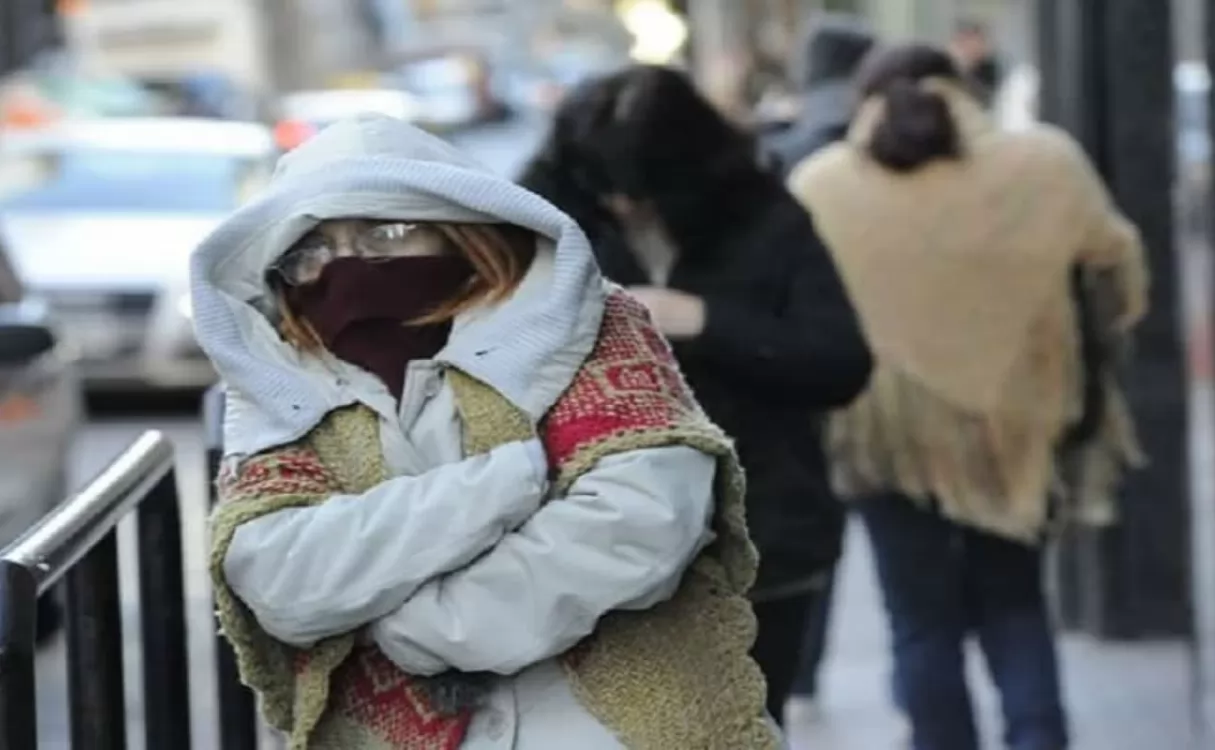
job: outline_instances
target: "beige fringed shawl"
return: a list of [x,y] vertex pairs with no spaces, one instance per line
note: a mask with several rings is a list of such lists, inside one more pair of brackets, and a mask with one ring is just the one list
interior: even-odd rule
[[[1108,270],[1116,311],[1106,334],[1125,333],[1146,309],[1146,276],[1138,232],[1118,214],[1078,147],[1062,132],[1046,127],[1019,133],[999,132],[972,98],[948,82],[929,80],[922,85],[946,100],[962,138],[963,158],[936,161],[906,175],[886,170],[868,157],[864,149],[885,111],[882,99],[865,102],[846,140],[800,164],[790,178],[790,189],[811,213],[840,270],[878,362],[867,393],[831,422],[829,449],[836,487],[845,497],[891,490],[936,503],[947,517],[1008,537],[1030,541],[1041,533],[1049,515],[1049,500],[1065,485],[1057,450],[1063,433],[1081,414],[1082,377],[1076,319],[1068,283],[1073,266]],[[1111,519],[1110,491],[1124,468],[1141,461],[1128,413],[1113,381],[1106,380],[1107,410],[1100,434],[1069,465],[1068,508],[1091,521]]]
[[[618,292],[609,299],[598,343],[571,386],[539,428],[556,473],[557,496],[605,455],[650,447],[687,444],[718,458],[718,490],[714,530],[718,537],[689,568],[675,597],[646,611],[610,613],[600,621],[594,634],[561,660],[580,703],[632,750],[776,750],[780,741],[764,714],[764,680],[748,653],[754,638],[754,621],[745,594],[753,580],[757,558],[745,530],[742,475],[730,443],[703,415],[679,374],[669,349],[636,302]],[[221,488],[221,503],[213,520],[212,572],[221,625],[236,650],[243,680],[260,693],[267,721],[289,735],[292,750],[388,750],[458,747],[462,730],[417,704],[410,677],[396,670],[376,648],[357,648],[354,633],[324,641],[304,652],[270,639],[225,583],[222,561],[238,524],[283,508],[321,503],[335,492],[360,493],[386,478],[375,415],[361,407],[335,411],[304,442],[250,459]],[[467,453],[475,454],[534,433],[529,420],[494,390],[453,369],[447,373],[461,414]]]

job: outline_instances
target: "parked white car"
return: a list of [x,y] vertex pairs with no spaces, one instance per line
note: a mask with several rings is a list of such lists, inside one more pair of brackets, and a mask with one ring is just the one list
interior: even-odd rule
[[82,418],[80,387],[70,361],[57,344],[57,337],[46,316],[35,302],[0,306],[0,548],[14,540],[67,495],[66,463],[72,437]]
[[490,66],[482,56],[472,52],[450,49],[415,54],[391,64],[388,72],[368,75],[365,87],[306,90],[284,94],[276,103],[275,112],[278,145],[286,150],[296,147],[304,140],[336,121],[367,113],[381,114],[408,121],[428,131],[451,134],[473,126],[509,119],[509,107],[494,93]]
[[[28,296],[8,261],[0,241],[0,549],[14,541],[66,497],[69,490],[67,473],[71,444],[82,419],[81,388],[71,361],[64,353],[49,318],[47,306]],[[55,632],[60,621],[60,610],[52,594],[40,599],[37,618],[39,641]]]
[[[0,171],[40,174],[36,185],[0,196],[0,232],[7,240],[15,269],[32,293],[47,300],[90,389],[190,389],[207,387],[216,377],[193,338],[187,284],[189,252],[269,174],[276,151],[269,128],[253,123],[172,118],[65,121],[43,129],[6,133],[0,144]],[[33,165],[27,170],[12,167],[23,163]]]
[[379,114],[415,122],[420,107],[413,96],[405,92],[391,89],[374,88],[370,89],[327,89],[300,91],[287,94],[280,98],[276,107],[277,124],[275,130],[276,145],[283,150],[291,150],[320,130],[340,120],[363,114]]

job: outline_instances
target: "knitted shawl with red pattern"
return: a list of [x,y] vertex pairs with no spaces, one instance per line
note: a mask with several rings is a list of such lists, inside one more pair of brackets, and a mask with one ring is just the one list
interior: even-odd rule
[[[730,443],[703,414],[679,372],[667,343],[651,325],[643,308],[619,290],[609,297],[597,344],[570,386],[539,426],[556,482],[557,497],[606,455],[677,444],[691,446],[718,457],[718,485],[714,526],[716,540],[691,565],[674,597],[644,612],[611,612],[600,620],[594,633],[561,659],[579,702],[632,750],[771,750],[780,743],[764,714],[764,681],[748,653],[754,638],[754,620],[745,596],[753,580],[757,557],[744,529],[742,474]],[[220,481],[221,503],[213,517],[212,571],[221,626],[237,653],[243,680],[261,694],[267,722],[289,735],[292,750],[454,750],[461,745],[471,717],[439,715],[428,703],[417,679],[405,674],[373,646],[357,644],[354,633],[323,641],[304,651],[279,643],[263,632],[223,578],[223,560],[237,525],[285,508],[319,504],[336,493],[362,493],[388,477],[379,449],[378,421],[370,409],[353,407],[332,412],[304,441],[250,458]],[[466,452],[471,455],[535,433],[527,417],[489,387],[456,370],[446,372],[463,422]]]

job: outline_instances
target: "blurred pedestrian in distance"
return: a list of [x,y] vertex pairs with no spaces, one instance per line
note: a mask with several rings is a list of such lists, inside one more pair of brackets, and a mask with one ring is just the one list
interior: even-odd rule
[[1004,73],[997,54],[993,46],[988,28],[982,23],[975,20],[967,19],[957,22],[951,41],[951,51],[962,72],[975,87],[977,98],[987,107],[991,106],[1001,85]]
[[244,682],[259,692],[268,723],[290,736],[290,747],[314,750],[538,750],[706,747],[776,750],[781,736],[765,711],[762,673],[747,653],[754,620],[746,596],[758,563],[746,531],[741,471],[729,440],[705,417],[643,307],[601,278],[585,236],[569,218],[538,197],[478,166],[443,142],[397,119],[370,114],[331,126],[283,158],[266,192],[239,210],[196,251],[191,265],[197,336],[226,383],[227,415],[211,561],[221,626],[238,654]]
[[765,149],[779,161],[780,168],[785,175],[798,163],[819,149],[844,137],[857,105],[854,81],[855,72],[877,42],[875,36],[864,20],[850,14],[824,13],[813,17],[804,40],[803,47],[794,64],[793,76],[801,95],[800,115],[789,128],[764,139]]
[[774,175],[759,168],[755,143],[727,122],[679,71],[641,66],[584,84],[559,109],[551,134],[525,172],[522,182],[572,215],[587,233],[606,276],[627,287],[649,308],[658,328],[671,340],[682,370],[711,417],[735,438],[748,479],[748,525],[760,552],[760,572],[753,596],[759,627],[754,653],[768,679],[770,712],[779,720],[795,675],[806,620],[838,558],[843,513],[829,492],[820,450],[822,411],[848,403],[866,385],[871,363],[857,320],[830,259],[806,214]]
[[[812,17],[804,41],[803,48],[794,65],[794,77],[802,91],[800,116],[789,129],[763,139],[765,150],[776,158],[778,168],[785,175],[800,162],[820,149],[845,137],[858,103],[854,78],[861,64],[878,42],[868,23],[856,15],[838,13],[820,13]],[[826,573],[825,584],[810,613],[792,698],[787,709],[791,721],[813,720],[820,711],[819,674],[827,646],[836,572]],[[821,443],[807,448],[815,452],[814,463],[824,464]],[[821,503],[829,498],[829,486],[823,485]]]
[[[796,58],[793,75],[802,91],[801,114],[789,129],[763,139],[765,150],[775,158],[781,173],[785,175],[803,159],[847,135],[848,128],[858,104],[854,78],[861,64],[878,42],[876,37],[863,18],[845,13],[829,13],[815,15],[809,25],[801,54]],[[826,651],[831,622],[831,603],[835,593],[836,572],[832,570],[825,577],[825,585],[810,611],[792,698],[787,709],[792,720],[812,720],[819,711],[819,671]],[[815,464],[824,464],[821,445],[813,445]],[[831,488],[824,485],[823,490],[828,495]]]
[[[946,52],[914,44],[885,51],[866,64],[859,81],[864,101],[846,141],[827,148],[793,170],[790,188],[812,212],[857,307],[877,363],[867,393],[830,421],[828,455],[837,492],[854,499],[871,537],[892,633],[898,697],[912,724],[915,750],[975,750],[979,748],[963,666],[963,641],[976,634],[1003,702],[1007,746],[1021,750],[1061,750],[1068,742],[1054,645],[1042,589],[1042,553],[1053,525],[1064,520],[1108,521],[1116,479],[1139,458],[1125,403],[1088,344],[1124,335],[1146,310],[1146,275],[1138,233],[1117,211],[1079,146],[1059,130],[1040,125],[1015,134],[998,129],[964,84],[962,73]],[[1084,289],[1101,289],[1102,306],[1076,305],[1075,278],[1085,279]]]

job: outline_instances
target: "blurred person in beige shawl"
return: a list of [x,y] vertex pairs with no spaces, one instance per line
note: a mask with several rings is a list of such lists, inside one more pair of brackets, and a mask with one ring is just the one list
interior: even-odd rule
[[1048,126],[1017,133],[999,132],[965,86],[953,60],[935,48],[911,45],[880,52],[867,63],[859,79],[862,101],[847,139],[800,163],[789,178],[792,191],[812,214],[853,298],[877,363],[868,391],[832,421],[828,448],[835,489],[856,502],[870,534],[893,636],[896,694],[912,725],[914,750],[978,750],[978,742],[963,668],[962,643],[976,634],[1002,698],[1008,747],[1018,750],[1062,750],[1068,743],[1054,644],[1040,582],[1042,549],[1054,524],[1067,519],[1110,522],[1113,491],[1123,471],[1142,460],[1112,369],[1122,340],[1145,311],[1147,282],[1138,232],[1117,211],[1077,143]]

